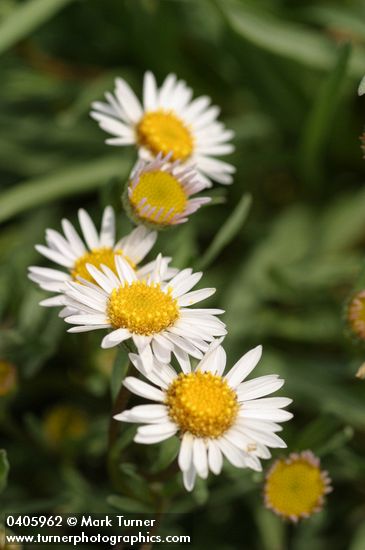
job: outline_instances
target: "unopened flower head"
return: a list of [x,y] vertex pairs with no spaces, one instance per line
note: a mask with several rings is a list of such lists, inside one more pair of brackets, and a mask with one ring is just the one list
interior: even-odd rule
[[190,306],[207,298],[214,293],[216,289],[208,288],[189,292],[202,277],[202,273],[192,273],[192,269],[185,269],[179,272],[168,282],[164,282],[167,267],[161,256],[156,259],[154,272],[141,281],[125,258],[120,255],[115,257],[116,273],[103,264],[100,269],[88,263],[87,268],[96,283],[83,284],[68,282],[67,305],[80,313],[65,318],[66,322],[76,325],[68,332],[80,332],[98,329],[112,329],[102,342],[102,348],[114,347],[131,337],[142,357],[147,370],[151,367],[153,353],[161,363],[169,362],[172,351],[182,366],[186,364],[189,354],[199,359],[215,337],[226,334],[225,326],[216,316],[224,311],[215,309],[192,309]]
[[130,358],[136,367],[152,384],[133,377],[127,377],[123,383],[130,391],[155,403],[136,406],[115,416],[118,421],[144,424],[137,429],[135,441],[144,444],[158,443],[178,434],[181,439],[178,463],[182,471],[185,488],[190,491],[194,487],[196,475],[206,479],[210,470],[216,475],[221,472],[224,457],[237,468],[250,468],[257,471],[261,470],[260,459],[271,458],[269,447],[286,447],[285,442],[275,433],[282,429],[278,422],[288,421],[293,415],[282,409],[292,402],[286,397],[263,397],[278,390],[285,383],[276,375],[267,375],[248,381],[244,381],[257,364],[263,349],[259,346],[246,353],[225,376],[226,353],[216,340],[193,371],[189,362],[185,363],[183,372],[179,374],[169,365],[160,365],[155,359],[152,370],[146,375],[140,356],[131,354]]
[[349,302],[347,306],[347,321],[350,328],[354,336],[361,340],[365,340],[365,290],[362,290],[353,296]]
[[191,195],[199,192],[205,188],[205,184],[198,180],[197,175],[193,167],[182,167],[179,161],[169,164],[170,155],[164,157],[160,154],[152,162],[139,161],[128,183],[124,197],[124,203],[127,211],[135,222],[145,224],[152,228],[162,229],[169,226],[183,223],[188,220],[188,216],[210,201],[210,197],[198,197],[191,199]]
[[264,491],[266,506],[280,516],[293,522],[298,522],[298,520],[309,517],[316,512],[320,511],[323,505],[325,495],[331,491],[331,482],[327,472],[320,469],[320,460],[311,451],[307,450],[300,453],[291,453],[288,458],[282,458],[276,461],[267,474]]
[[[64,293],[67,281],[83,281],[94,282],[86,266],[90,264],[98,268],[102,264],[115,271],[114,256],[121,256],[135,272],[138,278],[143,278],[155,268],[153,261],[138,269],[138,265],[150,251],[156,241],[157,233],[148,230],[144,227],[137,227],[128,235],[116,241],[115,234],[115,216],[112,207],[106,207],[103,214],[100,235],[86,210],[81,209],[78,213],[83,239],[79,235],[71,223],[66,219],[61,220],[64,235],[52,229],[46,229],[46,240],[47,246],[37,244],[36,249],[44,256],[62,268],[56,269],[32,266],[29,269],[29,278],[40,286],[44,290],[56,293],[56,295],[41,302],[41,305],[50,307],[64,305]],[[165,273],[166,277],[172,276],[176,270],[167,269]],[[165,257],[164,262],[168,263],[169,259]],[[66,309],[65,314],[70,311]]]
[[93,102],[91,116],[98,121],[100,127],[114,137],[107,140],[107,144],[119,146],[136,144],[141,158],[151,160],[159,154],[166,155],[170,153],[173,161],[178,160],[185,164],[196,165],[200,180],[207,186],[211,187],[211,179],[223,184],[232,183],[233,166],[213,157],[231,153],[234,148],[229,142],[233,136],[232,131],[226,130],[223,124],[217,121],[220,109],[210,105],[211,99],[205,95],[192,100],[193,93],[183,80],[178,80],[174,74],[169,74],[159,90],[152,72],[146,72],[144,79],[142,105],[126,81],[120,78],[116,78],[114,95],[108,92],[105,94],[107,102]]

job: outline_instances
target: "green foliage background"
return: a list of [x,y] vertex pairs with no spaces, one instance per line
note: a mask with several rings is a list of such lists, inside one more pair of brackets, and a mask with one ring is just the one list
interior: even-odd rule
[[[357,87],[365,69],[365,7],[360,0],[333,1],[247,0],[2,0],[0,4],[0,251],[0,358],[13,362],[19,371],[17,389],[8,397],[0,397],[0,437],[10,465],[7,485],[1,496],[1,510],[26,513],[148,511],[163,507],[175,512],[195,512],[190,521],[170,519],[169,533],[192,532],[194,548],[265,550],[365,550],[364,382],[353,377],[364,358],[363,350],[344,333],[343,306],[362,274],[365,240],[365,210],[364,167],[359,140],[365,118],[364,99],[357,98]],[[264,357],[256,374],[280,373],[287,381],[282,394],[292,397],[295,417],[283,430],[289,451],[311,448],[320,458],[333,479],[334,489],[323,512],[292,529],[262,507],[262,475],[226,467],[221,476],[199,484],[192,495],[185,494],[178,476],[160,474],[176,455],[176,444],[155,445],[148,449],[129,444],[134,430],[121,427],[117,445],[107,454],[107,434],[113,394],[119,383],[124,357],[111,372],[115,354],[99,350],[100,334],[68,335],[56,311],[37,307],[44,295],[26,278],[26,266],[41,264],[33,244],[43,242],[45,227],[59,228],[63,215],[75,221],[78,207],[86,207],[99,224],[102,206],[111,203],[118,210],[120,232],[131,229],[120,205],[121,188],[136,158],[132,149],[106,147],[104,134],[88,116],[90,102],[112,88],[115,76],[122,75],[140,92],[143,72],[150,68],[160,81],[172,71],[194,88],[195,94],[209,94],[222,109],[222,118],[236,133],[236,152],[230,159],[238,168],[232,187],[214,186],[215,204],[199,211],[186,225],[161,235],[154,250],[173,256],[176,267],[204,267],[203,285],[218,287],[208,305],[226,309],[224,318],[229,330],[225,343],[231,363],[255,344],[264,344]],[[2,453],[0,475],[7,475],[7,459]]]

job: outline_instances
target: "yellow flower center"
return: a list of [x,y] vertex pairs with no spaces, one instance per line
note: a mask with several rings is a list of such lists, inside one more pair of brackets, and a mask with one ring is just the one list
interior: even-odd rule
[[91,282],[95,281],[88,271],[86,265],[91,264],[98,268],[103,264],[110,268],[116,274],[115,257],[117,255],[122,255],[123,257],[130,265],[134,270],[136,267],[135,263],[128,257],[120,249],[116,250],[110,247],[102,247],[93,249],[77,259],[71,272],[72,278],[76,280],[79,276]]
[[365,340],[365,291],[362,291],[355,295],[348,306],[348,321],[353,332],[361,339]]
[[166,403],[170,418],[179,426],[182,433],[188,432],[197,437],[206,438],[218,438],[228,430],[235,421],[239,407],[236,394],[222,377],[213,374],[199,371],[187,374],[180,374],[172,383],[167,391]]
[[302,517],[306,517],[318,510],[322,503],[323,497],[326,491],[326,484],[324,480],[319,466],[312,462],[301,454],[296,457],[288,460],[282,459],[278,460],[271,471],[268,474],[265,487],[265,493],[267,504],[273,510],[280,515],[290,519],[298,519]]
[[[187,203],[187,196],[180,182],[172,175],[164,171],[155,171],[151,172],[142,173],[137,184],[135,184],[129,197],[130,202],[138,217],[154,223],[164,224],[168,224],[176,214],[181,214],[185,210]],[[149,209],[144,212],[144,207],[148,205]],[[153,211],[150,210],[153,206]]]
[[147,112],[137,126],[138,141],[142,145],[149,149],[154,155],[162,152],[164,156],[170,152],[172,153],[172,160],[185,160],[192,154],[194,147],[194,141],[190,130],[183,122],[183,121],[172,112],[160,109],[156,111]]
[[63,442],[68,441],[68,442],[80,440],[86,434],[88,425],[86,414],[82,410],[72,406],[66,405],[60,405],[54,407],[47,415],[44,422],[44,429],[47,440],[53,445],[57,445]]
[[160,332],[172,325],[179,318],[179,310],[177,300],[171,296],[171,291],[163,292],[159,283],[148,284],[144,281],[136,281],[129,285],[125,285],[113,290],[110,296],[107,309],[107,314],[110,322],[113,328],[126,328],[132,333],[146,336],[155,334]]

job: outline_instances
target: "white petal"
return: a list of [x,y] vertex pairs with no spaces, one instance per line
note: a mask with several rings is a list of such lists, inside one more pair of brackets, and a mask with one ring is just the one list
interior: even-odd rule
[[66,219],[62,219],[62,226],[64,233],[70,244],[73,250],[77,256],[82,256],[86,251],[85,245],[79,236],[77,232],[71,223]]
[[219,475],[221,471],[223,464],[223,459],[222,454],[218,445],[212,440],[208,440],[208,460],[209,468],[214,474]]
[[171,350],[167,347],[162,344],[155,338],[153,338],[152,343],[152,349],[154,354],[158,361],[162,363],[169,363],[171,359]]
[[177,347],[175,347],[174,350],[174,354],[176,357],[182,370],[185,374],[187,374],[191,372],[191,365],[188,353],[184,351]]
[[109,320],[102,314],[80,314],[78,315],[72,315],[64,319],[67,323],[78,325],[100,325],[104,324],[105,326],[109,326]]
[[287,406],[292,403],[292,399],[284,397],[273,397],[269,398],[261,398],[253,400],[247,401],[245,402],[244,407],[247,410],[254,410],[266,408],[270,409],[272,408],[276,409],[277,408],[282,408]]
[[65,267],[71,268],[72,267],[74,262],[68,257],[66,257],[62,254],[56,251],[46,247],[42,245],[36,245],[35,247],[38,252],[47,258],[56,263]]
[[64,281],[70,279],[70,275],[66,272],[54,269],[34,266],[29,266],[29,272],[36,275],[39,279],[43,279],[45,281],[49,280],[54,281]]
[[145,111],[154,110],[157,108],[157,100],[158,102],[156,81],[154,75],[149,71],[147,71],[144,76],[143,93],[143,103]]
[[116,90],[115,92],[118,100],[122,106],[129,120],[134,123],[137,123],[143,114],[142,111],[141,105],[134,92],[133,91],[124,79],[118,78],[116,81]]
[[121,281],[127,281],[128,284],[132,284],[137,279],[136,275],[134,271],[128,262],[120,255],[116,255],[115,258],[115,263],[118,274]]
[[90,250],[100,247],[98,235],[95,226],[88,213],[84,209],[80,209],[78,213],[79,221],[83,234],[85,240]]
[[259,398],[266,395],[273,393],[282,387],[285,381],[281,379],[276,375],[266,375],[241,383],[237,388],[237,393],[240,400],[249,400]]
[[67,330],[68,333],[79,333],[92,331],[96,330],[103,329],[105,330],[106,326],[104,325],[88,325],[86,326],[75,326]]
[[178,298],[178,302],[180,306],[189,306],[206,299],[216,292],[216,288],[206,288],[208,289],[203,289],[191,292],[184,295]]
[[192,289],[199,281],[201,278],[203,274],[202,272],[198,272],[191,275],[183,280],[179,283],[173,285],[173,288],[172,295],[175,299],[176,298],[186,293]]
[[208,475],[208,468],[207,449],[206,445],[202,439],[198,438],[194,438],[193,445],[193,463],[196,470],[199,476],[205,479]]
[[216,441],[222,452],[229,461],[235,466],[239,468],[245,468],[246,466],[245,454],[236,447],[226,439],[222,437],[216,440]]
[[164,405],[154,404],[149,404],[147,405],[140,405],[136,406],[129,410],[120,413],[115,415],[114,418],[119,421],[134,422],[143,422],[153,423],[157,421],[165,422],[167,419],[167,410]]
[[160,390],[136,378],[132,377],[126,377],[123,383],[125,387],[135,394],[150,400],[161,402],[164,402],[165,398],[165,394]]
[[221,376],[224,371],[226,363],[226,353],[222,346],[219,346],[210,351],[209,350],[197,366],[197,370],[201,370],[203,372],[210,372],[217,375]]
[[259,419],[277,422],[284,422],[293,418],[293,414],[287,411],[280,409],[257,409],[251,410],[244,407],[239,412],[239,416],[242,418],[250,418]]
[[65,304],[64,296],[62,295],[58,296],[55,296],[41,301],[39,304],[44,307],[54,307],[61,306]]
[[246,378],[255,367],[259,361],[261,357],[262,353],[262,346],[258,346],[248,352],[236,363],[225,377],[227,382],[232,388],[236,388],[240,384],[244,378]]
[[193,490],[195,484],[196,472],[196,471],[194,466],[192,462],[189,470],[183,472],[183,482],[186,489],[189,492]]
[[114,281],[112,281],[104,274],[92,264],[86,264],[86,267],[88,271],[93,278],[97,283],[106,293],[110,294],[113,290],[115,287]]
[[100,246],[105,247],[110,247],[110,248],[114,246],[115,238],[115,218],[114,211],[112,207],[109,206],[105,208],[102,219],[100,237]]
[[102,341],[101,346],[103,349],[107,349],[115,346],[119,344],[123,341],[131,337],[129,330],[122,328],[111,331],[107,336],[106,335]]
[[193,435],[189,433],[185,433],[182,438],[178,458],[178,462],[179,466],[182,471],[187,471],[190,467],[192,462],[193,446],[194,439]]

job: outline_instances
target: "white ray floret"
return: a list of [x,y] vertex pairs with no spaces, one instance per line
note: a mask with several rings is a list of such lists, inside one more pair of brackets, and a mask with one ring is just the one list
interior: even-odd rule
[[281,388],[285,382],[276,375],[263,376],[249,381],[244,381],[260,360],[262,348],[258,346],[244,355],[225,376],[226,357],[225,350],[215,341],[194,371],[187,364],[183,373],[177,374],[169,364],[162,365],[156,359],[151,370],[147,375],[139,355],[130,354],[130,359],[139,371],[147,378],[148,382],[128,376],[123,383],[131,392],[153,402],[153,404],[139,405],[114,416],[116,420],[141,424],[135,437],[136,442],[146,444],[158,443],[177,434],[181,440],[178,463],[182,471],[185,488],[189,491],[193,489],[197,475],[205,479],[210,471],[217,475],[221,472],[224,457],[237,468],[250,468],[257,471],[262,470],[260,460],[270,458],[269,448],[284,448],[287,444],[275,433],[282,429],[279,423],[292,419],[292,414],[282,409],[293,401],[285,397],[265,397]]
[[165,282],[167,266],[160,254],[155,263],[154,271],[143,280],[139,280],[136,273],[123,256],[115,256],[116,274],[103,264],[99,270],[94,265],[86,265],[95,282],[87,285],[67,281],[67,306],[73,308],[80,313],[66,317],[66,322],[75,325],[68,332],[80,332],[98,328],[111,329],[102,342],[102,348],[112,348],[131,337],[148,371],[152,365],[153,355],[163,363],[169,362],[173,352],[183,369],[189,366],[188,355],[200,359],[214,338],[226,334],[225,324],[216,317],[224,311],[216,309],[192,309],[191,306],[211,296],[216,290],[211,288],[192,290],[202,277],[202,273],[193,273],[190,268],[180,271],[169,281]]
[[230,184],[235,170],[232,165],[214,157],[229,154],[235,149],[230,142],[234,133],[217,120],[220,111],[218,107],[211,105],[211,99],[205,95],[192,100],[193,92],[183,80],[178,80],[174,74],[168,74],[161,87],[157,87],[155,77],[151,72],[147,72],[144,77],[143,90],[143,103],[141,103],[126,81],[121,78],[116,78],[114,94],[109,92],[105,93],[106,103],[97,101],[92,104],[91,116],[97,121],[102,129],[114,137],[107,139],[107,144],[118,146],[133,145],[137,146],[141,159],[152,160],[159,152],[164,155],[171,153],[174,160],[178,160],[187,165],[195,165],[200,179],[207,187],[211,187],[211,180],[224,184]]
[[[135,270],[137,278],[142,278],[149,274],[154,268],[154,261],[139,267],[138,266],[155,244],[157,233],[141,226],[136,228],[128,235],[117,241],[115,234],[115,215],[112,207],[108,206],[103,213],[100,232],[98,232],[88,213],[81,208],[78,213],[79,222],[82,232],[82,239],[70,221],[66,219],[62,220],[63,234],[52,229],[46,229],[46,245],[35,245],[38,252],[57,265],[57,269],[35,266],[29,267],[29,278],[36,283],[44,290],[55,293],[56,295],[41,302],[41,305],[50,307],[64,305],[64,293],[66,289],[66,282],[74,280],[86,279],[93,283],[93,279],[86,268],[86,264],[90,263],[98,267],[103,263],[114,269],[114,255],[122,255]],[[175,269],[165,269],[165,277],[170,277],[177,273]],[[167,265],[171,258],[164,258],[163,262]],[[62,314],[68,314],[67,308]]]

